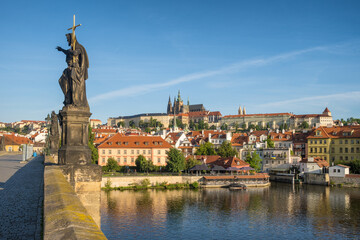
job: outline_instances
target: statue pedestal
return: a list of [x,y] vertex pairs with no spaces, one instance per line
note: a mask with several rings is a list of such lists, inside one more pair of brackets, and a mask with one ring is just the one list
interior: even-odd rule
[[59,113],[61,121],[62,128],[61,141],[62,145],[59,151],[59,164],[62,165],[74,164],[77,165],[85,165],[91,163],[91,151],[88,145],[88,134],[89,118],[91,114],[88,108],[78,108],[70,106],[65,106]]
[[88,136],[89,118],[91,114],[88,108],[79,108],[69,105],[64,107],[59,113],[62,130],[61,137],[61,147],[59,150],[59,165],[64,165],[59,168],[61,168],[66,179],[73,187],[81,202],[98,225],[100,228],[100,201],[101,191],[102,167],[91,163],[91,151],[88,145]]

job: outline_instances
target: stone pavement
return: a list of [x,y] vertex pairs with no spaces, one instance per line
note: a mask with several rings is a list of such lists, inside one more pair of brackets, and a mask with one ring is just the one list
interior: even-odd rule
[[4,156],[0,156],[0,239],[42,239],[42,217],[43,195],[43,174],[44,172],[43,157],[41,156],[36,157],[26,164],[20,163],[22,156],[20,155],[6,155]]

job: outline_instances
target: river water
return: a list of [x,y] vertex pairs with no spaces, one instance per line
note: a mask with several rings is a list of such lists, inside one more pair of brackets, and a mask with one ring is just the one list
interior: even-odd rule
[[108,193],[102,191],[101,222],[101,229],[109,239],[241,239],[245,238],[258,239],[262,238],[275,239],[360,239],[360,189],[335,188],[320,186],[273,183],[270,187],[249,189],[242,191],[230,191],[226,189],[174,190],[112,191]]

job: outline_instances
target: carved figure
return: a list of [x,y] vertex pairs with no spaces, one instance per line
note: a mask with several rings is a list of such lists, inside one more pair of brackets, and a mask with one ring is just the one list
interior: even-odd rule
[[77,107],[82,107],[89,108],[89,107],[86,95],[86,88],[85,81],[88,77],[88,72],[89,62],[86,50],[82,45],[77,42],[75,35],[75,28],[81,25],[75,26],[75,20],[74,22],[74,26],[68,29],[73,29],[73,32],[66,34],[68,44],[72,48],[66,50],[58,46],[56,49],[62,52],[66,55],[66,62],[68,66],[63,72],[63,73],[59,80],[59,83],[65,97],[64,104],[65,106],[70,105]]

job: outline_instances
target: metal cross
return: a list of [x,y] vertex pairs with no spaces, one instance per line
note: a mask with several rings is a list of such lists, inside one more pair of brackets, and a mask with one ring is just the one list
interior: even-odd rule
[[73,17],[73,26],[67,30],[71,30],[72,28],[72,41],[71,45],[73,50],[75,50],[75,45],[76,41],[75,34],[75,29],[80,26],[81,26],[81,24],[75,25],[75,14]]

